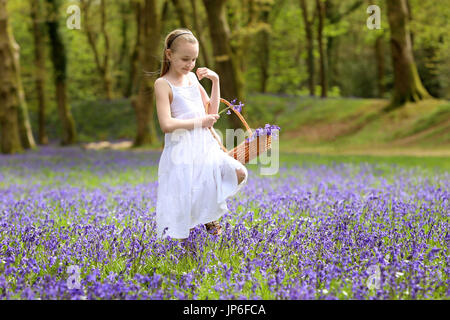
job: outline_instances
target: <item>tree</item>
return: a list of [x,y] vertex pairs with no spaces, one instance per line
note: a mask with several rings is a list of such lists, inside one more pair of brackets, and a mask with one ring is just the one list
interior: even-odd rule
[[[244,82],[242,74],[239,67],[239,64],[235,56],[233,55],[230,43],[230,30],[227,21],[225,9],[225,0],[203,0],[208,16],[208,21],[214,56],[216,72],[220,75],[220,87],[221,97],[230,100],[235,98],[242,101],[244,97]],[[231,123],[234,128],[239,128],[243,126],[239,119],[234,114],[229,118]]]
[[19,60],[20,54],[20,47],[14,40],[11,32],[12,45],[15,68],[17,71],[17,91],[19,104],[18,113],[18,117],[19,133],[22,145],[26,149],[31,149],[35,148],[35,142],[32,133],[29,117],[27,104],[25,98],[25,94],[22,83],[21,79],[20,70],[20,64]]
[[[157,70],[159,66],[159,58],[160,54],[158,51],[161,37],[162,23],[162,17],[163,13],[159,10],[156,0],[145,0],[143,4],[137,3],[138,8],[141,15],[139,19],[140,22],[139,27],[140,41],[141,45],[138,53],[140,65],[143,70]],[[132,101],[132,105],[135,111],[137,123],[137,131],[133,145],[138,146],[155,143],[157,141],[156,130],[154,119],[154,78],[146,77],[141,79],[139,86],[139,91],[137,96],[133,96]],[[163,5],[163,11],[167,2],[165,1]]]
[[[209,59],[204,40],[202,26],[201,28],[199,22],[200,16],[199,18],[196,2],[195,0],[190,1],[192,12],[193,18],[188,20],[188,14],[183,1],[177,0],[171,0],[172,3],[176,10],[178,18],[182,27],[187,28],[194,32],[199,42],[199,49],[200,51],[197,66],[209,66]],[[201,81],[207,91],[211,91],[211,82],[206,79],[202,79]]]
[[203,25],[199,24],[200,18],[197,7],[196,0],[190,0],[192,10],[193,18],[193,26],[196,34],[199,41],[200,51],[202,55],[202,57],[201,61],[203,61],[203,65],[208,66],[210,65],[210,60],[208,52],[206,48],[203,30]]
[[[3,96],[4,102],[3,110],[5,114],[1,115],[2,131],[5,136],[2,145],[2,152],[9,153],[20,151],[22,147],[27,149],[31,148],[35,148],[35,142],[32,133],[24,91],[22,84],[20,72],[20,48],[14,38],[8,19],[8,15],[6,9],[6,0],[1,5],[3,28],[2,32],[3,36],[3,54],[6,61],[2,59],[4,72],[0,73],[0,77],[3,78],[5,87],[2,87],[4,91],[0,96]],[[15,142],[17,129],[20,141],[19,146]]]
[[[325,0],[325,14],[328,26],[329,26],[328,30],[333,30],[333,32],[328,32],[326,36],[326,51],[327,55],[328,83],[329,87],[340,86],[341,83],[339,79],[339,52],[338,48],[341,36],[346,33],[346,28],[340,28],[341,21],[356,10],[360,8],[364,1],[365,0],[357,0],[353,2],[349,2],[350,4],[341,9],[342,1],[330,0]],[[347,0],[343,3],[347,4]]]
[[273,8],[273,2],[272,5],[267,5],[262,8],[260,15],[260,19],[263,24],[268,27],[262,29],[257,36],[257,44],[260,49],[260,53],[258,61],[257,60],[261,74],[260,77],[260,92],[265,93],[267,90],[267,84],[269,76],[270,47],[270,39],[271,41],[270,32],[270,26],[269,22],[271,9]]
[[387,8],[388,20],[390,28],[391,38],[391,50],[394,72],[394,91],[390,105],[385,109],[388,111],[398,107],[408,101],[414,102],[431,97],[422,84],[416,66],[413,55],[411,39],[409,28],[409,18],[406,0],[386,0]]
[[327,97],[327,68],[326,55],[324,51],[323,38],[323,30],[325,22],[325,6],[323,0],[316,0],[316,8],[318,15],[318,29],[317,36],[319,51],[319,59],[320,75],[321,93],[321,97],[323,98]]
[[142,25],[141,18],[142,15],[141,10],[141,5],[139,1],[132,1],[131,5],[135,16],[136,22],[136,30],[135,41],[133,49],[130,58],[130,73],[129,80],[125,89],[125,97],[129,97],[133,95],[137,94],[139,85],[139,75],[137,71],[139,67],[139,49],[141,45],[141,23]]
[[18,91],[18,84],[19,72],[14,61],[14,41],[9,23],[8,16],[6,9],[6,0],[0,0],[0,127],[1,131],[0,138],[1,153],[13,154],[22,151],[22,147],[19,134],[18,115],[19,104]]
[[379,97],[383,97],[385,92],[384,77],[385,64],[384,57],[384,33],[382,33],[376,37],[374,48],[376,64],[377,73],[377,83],[378,95]]
[[131,95],[129,86],[131,77],[131,72],[129,72],[130,67],[129,64],[131,62],[130,59],[126,59],[129,57],[129,45],[128,34],[129,24],[131,23],[133,15],[131,4],[130,2],[120,2],[121,22],[120,28],[121,40],[121,44],[119,58],[117,64],[121,68],[117,75],[116,90],[122,92],[123,97],[128,97]]
[[[254,28],[256,33],[255,38],[256,42],[255,45],[257,54],[255,61],[260,71],[259,84],[259,91],[263,93],[267,92],[267,87],[270,75],[269,71],[272,36],[272,26],[280,13],[284,8],[286,0],[280,0],[276,1],[272,0],[261,0],[256,2],[255,7],[257,12],[253,15],[257,16],[254,23],[247,26],[250,28]],[[249,19],[250,23],[253,20]]]
[[35,70],[36,74],[35,79],[38,104],[38,142],[43,145],[48,144],[48,139],[45,128],[45,111],[46,107],[44,86],[45,86],[46,73],[45,66],[45,43],[44,41],[45,25],[42,14],[40,14],[42,10],[42,4],[40,0],[30,0],[33,38],[34,38]]
[[62,136],[61,145],[67,145],[75,143],[76,139],[76,135],[75,124],[67,100],[66,70],[67,66],[65,46],[59,30],[58,16],[59,8],[59,0],[46,0],[48,5],[49,13],[47,20],[47,24],[51,48],[51,56],[54,69],[54,81],[56,90],[56,94],[58,113],[62,126]]
[[96,66],[104,85],[105,95],[108,100],[112,99],[113,94],[112,89],[112,82],[110,62],[110,44],[109,35],[106,29],[106,13],[105,2],[104,0],[100,0],[100,13],[101,17],[100,24],[100,33],[103,37],[104,49],[103,57],[102,61],[100,55],[97,45],[97,34],[90,22],[89,15],[89,10],[93,0],[81,0],[82,10],[85,17],[84,24],[89,44],[93,50]]
[[306,40],[307,56],[306,60],[308,75],[308,86],[311,97],[315,95],[315,90],[314,77],[315,69],[314,64],[313,29],[314,21],[316,13],[313,13],[312,17],[309,16],[308,11],[306,0],[300,0],[300,6],[301,6],[305,32],[306,36]]

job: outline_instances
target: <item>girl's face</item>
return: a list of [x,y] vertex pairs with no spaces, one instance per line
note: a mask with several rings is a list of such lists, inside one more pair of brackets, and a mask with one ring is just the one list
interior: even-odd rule
[[198,56],[198,43],[193,44],[186,41],[183,41],[177,44],[176,50],[172,51],[173,50],[168,49],[167,56],[170,62],[170,68],[177,73],[184,74],[188,74],[195,67],[195,63]]

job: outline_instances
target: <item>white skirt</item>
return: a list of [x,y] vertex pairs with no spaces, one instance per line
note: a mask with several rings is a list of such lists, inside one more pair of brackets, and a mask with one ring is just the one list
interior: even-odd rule
[[[226,199],[236,194],[247,183],[248,172],[245,166],[235,159],[224,152],[207,128],[196,128],[192,130],[180,130],[165,134],[165,145],[159,162],[158,173],[158,183],[156,213],[156,227],[158,240],[168,236],[178,239],[183,239],[189,236],[190,229],[199,224],[204,224],[216,220],[229,211],[226,203]],[[236,171],[239,167],[245,171],[245,179],[238,185]]]

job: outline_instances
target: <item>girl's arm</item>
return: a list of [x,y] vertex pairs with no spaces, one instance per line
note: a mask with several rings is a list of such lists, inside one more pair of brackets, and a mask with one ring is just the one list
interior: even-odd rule
[[220,100],[220,89],[219,78],[212,80],[211,98],[209,102],[210,102],[210,106],[208,112],[210,114],[217,114],[218,112]]
[[209,98],[203,86],[199,82],[199,86],[203,102],[205,106],[210,102],[210,106],[208,110],[208,114],[217,114],[218,112],[220,101],[220,89],[219,76],[213,71],[205,67],[201,68],[198,68],[196,72],[199,80],[205,77],[212,81],[211,98]]
[[164,133],[170,133],[177,129],[184,129],[189,130],[203,126],[203,118],[184,119],[180,119],[172,118],[170,110],[170,102],[169,98],[170,86],[162,79],[160,78],[155,81],[154,86],[156,100],[157,114],[159,122],[161,129]]

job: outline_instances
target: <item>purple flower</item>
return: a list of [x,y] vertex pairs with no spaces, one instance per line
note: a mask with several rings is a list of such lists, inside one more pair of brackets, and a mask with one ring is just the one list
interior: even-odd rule
[[441,248],[433,247],[435,248],[432,248],[428,254],[428,259],[430,259],[434,258],[434,256],[435,254],[440,252],[441,250]]
[[[320,161],[303,166],[280,166],[277,180],[254,175],[240,196],[231,198],[228,203],[229,212],[221,218],[224,228],[220,242],[208,241],[208,235],[199,227],[189,241],[199,255],[188,257],[176,238],[161,242],[156,240],[155,209],[157,183],[154,176],[142,174],[156,167],[161,152],[81,151],[77,148],[58,148],[43,145],[40,150],[28,151],[19,155],[0,155],[0,299],[197,299],[201,297],[229,299],[407,299],[447,298],[450,294],[446,276],[449,272],[447,248],[450,237],[447,218],[450,184],[447,173],[434,173],[431,180],[429,173],[396,165],[389,171],[377,164],[346,162],[324,164]],[[67,290],[67,267],[75,264],[87,272],[80,274],[82,289]],[[279,126],[265,124],[254,132],[254,137],[278,134]],[[114,174],[125,168],[130,173],[121,184],[110,183]],[[91,176],[102,184],[93,189],[88,181]],[[205,276],[214,282],[207,288],[201,286]],[[368,288],[369,277],[372,284],[381,282],[378,290]],[[42,169],[54,172],[43,182]],[[132,181],[137,176],[145,176],[142,181]],[[109,273],[113,270],[121,274]]]
[[230,106],[229,106],[221,111],[220,110],[219,114],[227,110],[226,114],[231,114],[230,108],[239,112],[241,112],[242,108],[244,105],[240,100],[238,105],[236,105],[236,103],[237,99],[233,99],[230,103]]
[[117,274],[115,272],[111,271],[108,276],[107,279],[111,282],[115,282],[116,280],[116,278]]
[[239,102],[239,105],[235,105],[234,108],[236,111],[241,112],[242,108],[244,105],[242,102]]
[[271,136],[276,139],[278,137],[276,133],[280,130],[280,127],[275,125],[266,124],[264,128],[259,128],[255,129],[255,130],[250,138],[246,138],[245,141],[248,142],[252,141],[258,137],[264,135]]

